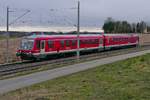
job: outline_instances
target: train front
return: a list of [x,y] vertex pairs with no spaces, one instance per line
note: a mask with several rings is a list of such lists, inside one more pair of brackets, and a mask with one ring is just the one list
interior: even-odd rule
[[26,38],[22,39],[21,44],[20,42],[20,46],[16,53],[16,56],[21,58],[23,60],[33,60],[34,59],[33,52],[34,43],[34,39],[27,38],[25,39]]

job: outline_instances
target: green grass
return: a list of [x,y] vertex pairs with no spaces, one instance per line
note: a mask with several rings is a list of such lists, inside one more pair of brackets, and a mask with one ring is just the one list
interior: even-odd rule
[[25,100],[71,100],[150,100],[150,54],[148,54],[142,56],[121,61],[112,64],[102,65],[104,66],[99,66],[96,68],[85,71],[67,76],[48,81],[38,84],[25,88],[14,91],[0,96],[2,100],[13,100]]
[[0,40],[6,39],[6,36],[0,36]]
[[[4,40],[8,38],[5,36],[0,35],[0,40]],[[15,37],[11,37],[13,36],[9,37],[9,39],[14,39],[19,38],[14,36]]]

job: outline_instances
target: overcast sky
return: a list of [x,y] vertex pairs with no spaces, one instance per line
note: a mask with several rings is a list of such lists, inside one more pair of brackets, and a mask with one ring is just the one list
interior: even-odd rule
[[[17,17],[23,14],[26,11],[23,9],[27,9],[31,10],[31,12],[14,24],[18,25],[21,23],[29,25],[35,25],[39,24],[44,25],[50,25],[54,24],[59,25],[72,25],[76,23],[76,10],[68,9],[73,7],[77,7],[77,0],[0,0],[0,12],[1,12],[0,16],[0,20],[3,24],[5,21],[6,10],[6,6],[8,6],[13,10],[15,9],[16,11],[10,14],[10,20],[14,20]],[[111,17],[117,20],[127,20],[131,22],[141,21],[142,20],[150,22],[150,0],[80,0],[81,6],[81,24],[85,26],[96,26],[103,25],[104,20],[108,17]],[[50,11],[50,9],[58,9],[55,11]]]

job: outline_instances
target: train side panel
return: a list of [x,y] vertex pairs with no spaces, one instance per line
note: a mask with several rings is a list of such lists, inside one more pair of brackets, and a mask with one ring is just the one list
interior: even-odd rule
[[[49,36],[47,37],[42,36],[40,37],[32,39],[34,40],[34,45],[32,49],[33,50],[27,50],[27,52],[26,52],[24,57],[20,57],[23,59],[25,59],[32,58],[30,59],[36,58],[34,59],[39,58],[44,58],[49,55],[56,54],[64,53],[75,52],[77,51],[77,39],[74,35],[73,37],[71,36],[67,37],[69,36],[64,37],[66,36],[60,37],[62,36],[58,37],[60,36],[54,37]],[[89,36],[80,36],[80,51],[84,51],[98,49],[103,49],[103,36],[101,35],[95,35],[97,36],[91,35],[87,35]],[[30,56],[28,55],[28,51],[30,52]],[[18,51],[21,52],[25,50],[23,50]]]
[[[44,58],[49,55],[64,53],[75,52],[77,51],[77,36],[75,35],[59,35],[61,36],[57,35],[39,35],[32,38],[32,41],[34,41],[34,44],[31,50],[31,47],[30,50],[20,49],[17,52],[18,55],[23,59],[35,59]],[[84,51],[93,50],[97,49],[100,50],[117,47],[129,46],[134,45],[138,45],[139,41],[139,39],[138,35],[134,34],[102,34],[98,35],[81,35],[80,38],[80,51]],[[27,38],[30,40],[31,37]]]
[[130,34],[132,35],[124,34],[106,34],[105,37],[105,48],[121,47],[126,46],[135,46],[139,44],[139,42],[138,35]]

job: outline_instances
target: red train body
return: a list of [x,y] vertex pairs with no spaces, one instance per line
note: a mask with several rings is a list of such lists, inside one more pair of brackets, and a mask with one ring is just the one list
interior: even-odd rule
[[[49,55],[56,54],[72,52],[76,52],[77,48],[77,35],[33,35],[28,37],[27,37],[22,40],[20,48],[17,51],[17,56],[20,56],[22,60],[23,59],[27,60],[32,59],[37,59],[44,58]],[[79,36],[80,42],[80,51],[95,50],[95,49],[100,50],[102,50],[110,48],[126,46],[135,46],[139,44],[139,36],[135,34],[83,34]]]

